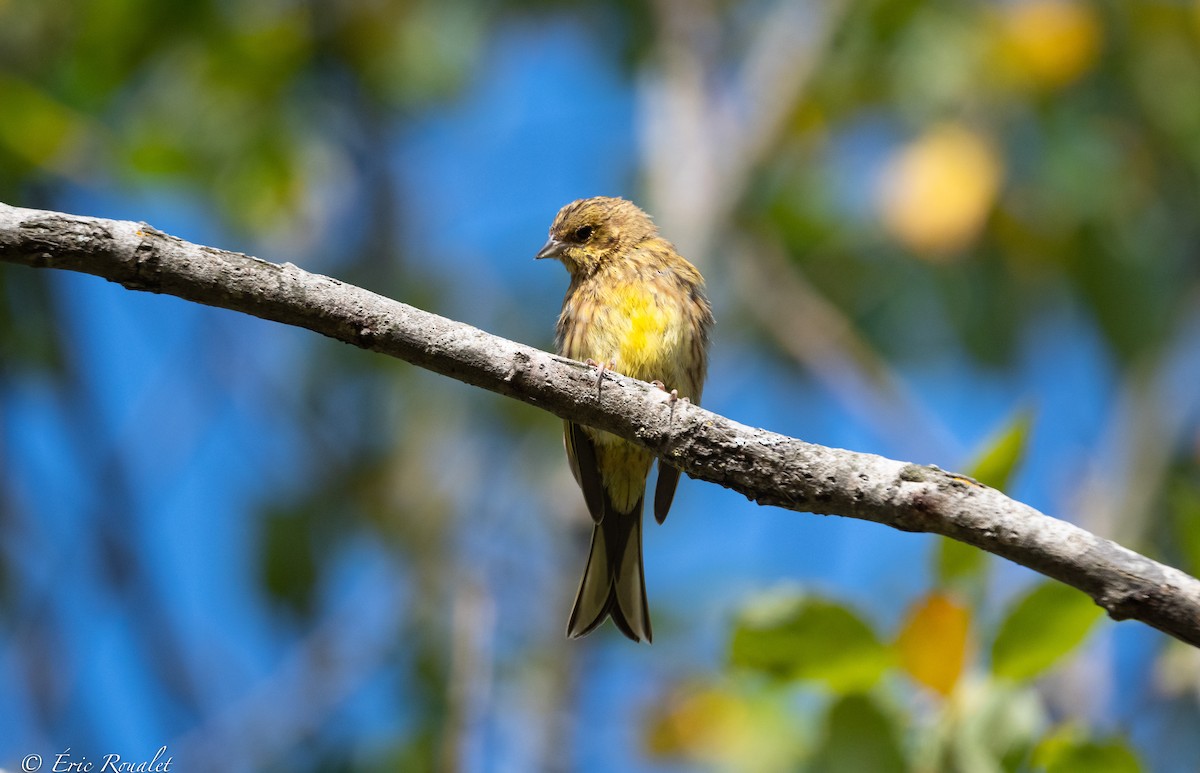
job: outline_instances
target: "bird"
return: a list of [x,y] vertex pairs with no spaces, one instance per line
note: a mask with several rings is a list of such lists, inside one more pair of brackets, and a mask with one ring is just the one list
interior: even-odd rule
[[[678,397],[699,404],[706,374],[709,339],[714,320],[701,273],[664,239],[648,214],[624,198],[600,196],[573,201],[560,209],[549,230],[549,239],[535,257],[558,259],[571,277],[556,326],[558,354],[599,367],[598,380],[607,370],[652,383]],[[569,465],[594,523],[588,556],[567,627],[568,638],[586,635],[610,617],[621,633],[635,642],[653,640],[645,583],[642,550],[642,515],[647,477],[655,457],[649,450],[606,432],[565,420],[564,441]],[[681,471],[660,458],[653,508],[660,525],[668,515]]]

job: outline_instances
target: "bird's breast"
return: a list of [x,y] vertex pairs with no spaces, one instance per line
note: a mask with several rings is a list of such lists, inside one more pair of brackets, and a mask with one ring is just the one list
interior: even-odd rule
[[567,299],[560,324],[560,347],[563,354],[574,359],[604,362],[617,372],[646,381],[660,380],[669,383],[676,381],[678,363],[686,345],[687,322],[677,301],[664,292],[637,282],[625,282],[602,288],[582,288]]

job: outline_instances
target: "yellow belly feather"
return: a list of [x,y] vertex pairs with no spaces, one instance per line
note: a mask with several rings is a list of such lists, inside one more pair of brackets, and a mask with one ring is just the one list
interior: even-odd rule
[[[582,360],[590,359],[605,363],[615,372],[645,381],[659,381],[686,389],[682,365],[686,320],[677,304],[666,300],[642,283],[621,283],[610,289],[605,295],[582,302],[574,309],[573,334],[565,337],[567,356]],[[608,433],[587,428],[597,447],[598,464],[604,486],[615,506],[621,509],[631,509],[644,492],[645,481],[654,457],[645,449]]]

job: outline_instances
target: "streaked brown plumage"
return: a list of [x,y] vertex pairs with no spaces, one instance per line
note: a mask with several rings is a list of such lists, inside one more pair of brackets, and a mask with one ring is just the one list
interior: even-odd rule
[[[615,372],[646,381],[658,381],[698,404],[705,379],[709,333],[713,321],[701,274],[662,237],[648,216],[633,203],[619,198],[597,197],[571,202],[559,212],[550,229],[550,239],[536,257],[555,257],[567,267],[571,278],[557,326],[559,353],[577,360],[595,360]],[[595,523],[589,556],[568,626],[568,636],[575,637],[589,633],[609,615],[624,634],[635,641],[652,638],[643,572],[641,526],[646,479],[654,457],[649,451],[610,434],[566,422],[565,441],[569,463]],[[660,460],[654,507],[655,517],[661,524],[670,508],[680,472]]]

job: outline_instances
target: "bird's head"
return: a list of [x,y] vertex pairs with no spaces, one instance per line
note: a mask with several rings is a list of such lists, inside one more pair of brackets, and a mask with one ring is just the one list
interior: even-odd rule
[[535,258],[558,258],[572,275],[590,275],[606,262],[619,259],[643,241],[657,235],[657,229],[648,215],[631,202],[620,198],[606,197],[594,197],[574,201],[560,210],[549,231],[549,239]]

